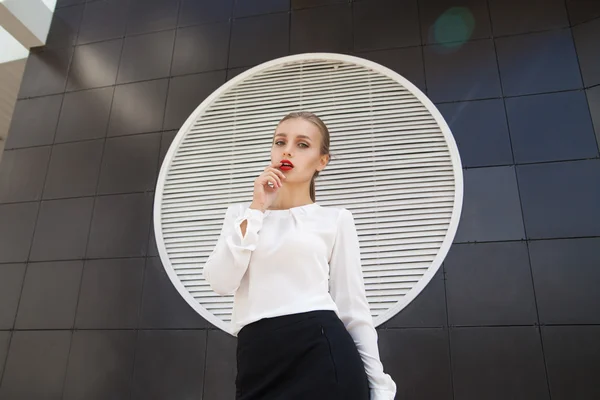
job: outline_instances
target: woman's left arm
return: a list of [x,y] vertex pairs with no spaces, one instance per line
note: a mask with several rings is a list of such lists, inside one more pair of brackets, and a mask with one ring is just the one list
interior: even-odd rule
[[396,392],[396,384],[389,375],[384,373],[377,342],[378,338],[373,322],[366,296],[362,271],[358,237],[352,213],[346,209],[342,209],[338,218],[337,232],[330,261],[330,293],[338,308],[340,318],[356,344],[359,353],[363,361],[368,378],[372,400],[393,400]]

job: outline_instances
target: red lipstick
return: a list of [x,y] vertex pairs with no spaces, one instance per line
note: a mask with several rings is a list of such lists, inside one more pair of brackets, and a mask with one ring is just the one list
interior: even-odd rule
[[288,171],[294,168],[293,164],[289,160],[285,159],[283,160],[281,160],[279,168],[284,171]]

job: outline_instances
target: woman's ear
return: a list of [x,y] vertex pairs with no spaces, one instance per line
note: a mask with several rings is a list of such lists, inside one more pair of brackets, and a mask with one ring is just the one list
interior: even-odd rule
[[325,154],[327,155],[322,155],[320,158],[319,167],[318,165],[317,171],[321,171],[326,167],[328,163],[330,158],[329,154]]

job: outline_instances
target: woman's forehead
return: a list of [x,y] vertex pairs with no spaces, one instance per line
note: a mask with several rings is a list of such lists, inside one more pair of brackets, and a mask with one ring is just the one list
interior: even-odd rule
[[277,136],[305,138],[312,140],[319,140],[320,134],[318,127],[311,122],[295,118],[297,119],[291,119],[284,121],[278,125],[275,134]]

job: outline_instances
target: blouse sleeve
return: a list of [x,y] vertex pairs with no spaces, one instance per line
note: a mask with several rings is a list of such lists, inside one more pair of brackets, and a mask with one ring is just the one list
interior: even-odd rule
[[[248,267],[251,255],[255,249],[259,238],[259,232],[263,223],[264,212],[239,205],[228,206],[220,235],[215,248],[205,263],[203,271],[204,277],[216,293],[223,295],[232,294],[237,290]],[[242,236],[240,225],[244,220],[248,220],[246,228],[246,234]]]
[[396,392],[396,384],[389,375],[384,373],[380,359],[377,341],[378,337],[373,322],[366,296],[362,272],[359,243],[355,225],[352,213],[346,209],[342,209],[338,221],[337,233],[330,260],[330,293],[338,308],[340,318],[353,339],[363,362],[368,377],[371,396],[371,400],[393,400]]

